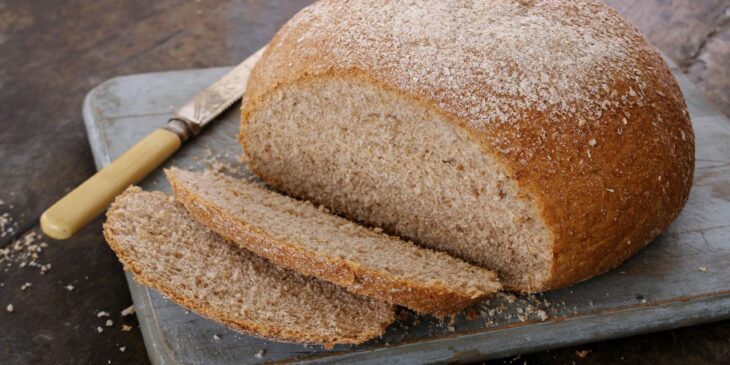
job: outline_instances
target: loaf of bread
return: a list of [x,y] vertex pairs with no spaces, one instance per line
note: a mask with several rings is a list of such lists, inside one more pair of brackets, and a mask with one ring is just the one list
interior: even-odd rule
[[131,187],[113,203],[107,214],[108,219],[104,226],[104,236],[127,270],[131,271],[138,282],[154,288],[177,303],[237,330],[269,338],[292,342],[322,343],[329,346],[339,343],[357,344],[382,335],[386,328],[395,318],[393,306],[378,301],[354,295],[332,284],[298,274],[274,265],[265,259],[224,240],[190,217],[182,205],[161,192],[147,193],[136,187]]
[[618,265],[656,237],[678,215],[688,197],[694,168],[694,135],[681,91],[659,54],[632,25],[599,1],[538,0],[444,1],[325,0],[303,9],[279,31],[250,75],[242,112],[240,140],[252,170],[277,189],[325,206],[342,215],[498,272],[507,289],[531,292],[561,287],[589,278]]
[[185,171],[173,168],[165,171],[177,200],[183,204],[192,217],[220,235],[244,248],[287,268],[337,284],[354,293],[372,297],[381,301],[405,306],[419,312],[442,316],[454,314],[488,295],[502,289],[494,272],[465,263],[446,254],[418,247],[411,243],[362,226],[332,214],[314,205],[279,194],[256,184],[216,174]]

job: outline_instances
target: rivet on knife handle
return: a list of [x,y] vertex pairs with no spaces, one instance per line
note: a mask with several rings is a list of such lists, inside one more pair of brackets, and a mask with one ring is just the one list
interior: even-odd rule
[[99,171],[44,212],[40,220],[42,230],[47,235],[56,239],[67,239],[104,211],[114,198],[132,184],[137,182],[143,178],[179,149],[182,143],[181,138],[175,133],[166,129],[157,129],[106,167]]

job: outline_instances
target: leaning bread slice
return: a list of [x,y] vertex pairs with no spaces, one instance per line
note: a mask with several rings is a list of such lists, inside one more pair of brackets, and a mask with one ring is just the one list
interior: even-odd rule
[[171,169],[166,171],[177,200],[183,203],[193,217],[224,237],[276,263],[293,269],[299,272],[338,284],[355,293],[408,307],[417,311],[441,316],[455,313],[483,297],[498,291],[501,287],[494,272],[465,263],[446,254],[423,248],[362,226],[332,214],[307,202],[296,200],[245,181],[210,173],[200,173]]
[[274,265],[268,261],[224,240],[190,217],[184,208],[170,197],[160,192],[148,193],[134,186],[115,200],[107,214],[108,219],[104,226],[105,238],[126,268],[134,274],[136,280],[157,290],[181,305],[235,329],[264,337],[295,342],[322,343],[328,346],[337,343],[357,344],[381,335],[387,326],[395,320],[392,306],[367,298],[354,295],[330,283],[307,277]]

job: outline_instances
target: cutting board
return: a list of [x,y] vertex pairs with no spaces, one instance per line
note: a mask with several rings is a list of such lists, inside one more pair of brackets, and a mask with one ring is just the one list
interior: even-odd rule
[[[128,274],[128,282],[150,358],[154,364],[228,364],[282,362],[382,364],[386,357],[389,364],[436,363],[460,363],[655,331],[730,318],[730,144],[730,121],[713,107],[677,68],[672,67],[686,98],[696,133],[697,148],[695,182],[688,202],[679,218],[653,243],[615,270],[576,286],[533,296],[501,295],[479,304],[450,320],[441,321],[429,316],[418,316],[406,310],[399,313],[402,320],[391,326],[383,337],[359,346],[336,346],[332,349],[271,341],[237,333],[188,311],[163,297],[155,291],[138,284]],[[226,72],[230,68],[212,68],[125,76],[109,80],[92,90],[85,99],[83,113],[97,167],[103,167],[155,128],[163,126],[173,110]],[[239,160],[241,149],[237,142],[239,106],[235,106],[186,146],[164,165],[196,170],[215,168],[231,175],[245,177],[251,174]],[[159,169],[140,184],[147,190],[169,191],[169,186]]]

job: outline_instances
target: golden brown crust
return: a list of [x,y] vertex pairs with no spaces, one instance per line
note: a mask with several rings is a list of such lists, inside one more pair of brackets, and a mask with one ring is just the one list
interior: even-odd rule
[[[562,1],[500,2],[499,6],[515,6],[516,14],[528,14],[533,25],[539,19],[575,32],[570,23],[573,19],[589,32],[584,40],[568,40],[568,46],[575,45],[574,56],[588,57],[582,51],[588,48],[596,52],[583,69],[578,62],[561,68],[541,70],[552,80],[545,84],[528,79],[546,87],[546,94],[558,101],[557,107],[510,102],[509,86],[520,92],[522,85],[511,85],[503,79],[491,79],[470,69],[454,76],[447,70],[439,78],[413,77],[421,65],[417,63],[424,44],[438,42],[439,28],[411,39],[393,39],[410,37],[407,29],[382,35],[375,33],[360,37],[356,32],[366,33],[371,25],[359,23],[366,15],[351,14],[344,6],[336,16],[330,13],[340,3],[325,0],[300,13],[277,34],[251,74],[242,111],[241,141],[245,150],[247,122],[274,90],[313,77],[365,78],[386,89],[406,94],[465,129],[496,160],[502,164],[522,193],[522,198],[533,201],[553,240],[553,262],[550,278],[541,287],[510,289],[537,291],[563,287],[592,277],[618,265],[652,240],[678,215],[689,195],[694,167],[694,135],[684,101],[675,79],[657,52],[634,27],[611,9],[596,1],[576,2]],[[485,37],[482,48],[469,48],[458,41],[441,44],[443,57],[454,54],[466,60],[477,51],[477,60],[494,59],[516,77],[532,71],[520,66],[536,60],[514,60],[509,52],[502,54],[490,49],[498,46]],[[596,84],[595,95],[573,99],[549,92],[550,87],[560,87],[563,74],[569,74],[578,89],[582,83]],[[487,102],[493,97],[510,108],[501,114],[474,107],[474,99],[493,109],[501,106]],[[375,0],[366,3],[383,8],[398,7],[397,3]],[[353,29],[353,35],[342,35],[344,29]],[[517,99],[535,96],[515,93]],[[374,25],[384,19],[366,19]],[[441,73],[435,66],[429,72]],[[276,178],[263,176],[268,182]]]
[[334,283],[353,293],[404,306],[422,313],[426,313],[441,317],[454,314],[489,295],[502,289],[495,274],[493,283],[483,283],[484,287],[491,286],[492,290],[475,293],[463,292],[440,283],[423,283],[393,276],[387,273],[364,267],[355,262],[341,258],[329,257],[296,244],[271,238],[268,234],[227,213],[211,202],[202,199],[177,179],[175,173],[167,170],[167,177],[177,200],[182,203],[194,218],[225,238],[275,263],[301,273]]
[[[125,196],[137,194],[143,191],[138,187],[134,186],[129,188],[112,203],[107,214],[107,220],[103,226],[103,233],[107,242],[122,263],[125,269],[133,274],[136,281],[143,285],[153,288],[168,298],[182,306],[199,314],[238,331],[254,336],[288,342],[322,344],[328,349],[337,344],[359,344],[382,335],[391,322],[395,320],[395,313],[390,322],[382,325],[377,333],[369,333],[343,334],[339,336],[320,336],[316,334],[299,332],[279,327],[273,322],[267,323],[266,327],[253,322],[246,322],[233,319],[229,314],[220,312],[213,308],[204,306],[181,295],[164,283],[149,278],[138,266],[135,261],[129,258],[124,248],[117,242],[115,228],[125,224],[118,221],[115,212],[123,203]],[[158,191],[151,194],[163,194]]]

